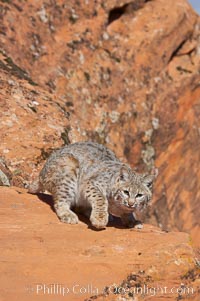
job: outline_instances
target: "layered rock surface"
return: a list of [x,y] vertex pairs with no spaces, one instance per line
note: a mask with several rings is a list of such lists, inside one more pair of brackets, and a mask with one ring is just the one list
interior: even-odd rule
[[[197,263],[195,257],[188,234],[172,232],[167,233],[151,225],[145,225],[142,230],[124,229],[118,224],[112,224],[103,231],[95,231],[91,229],[88,221],[84,220],[76,225],[68,225],[60,222],[51,207],[52,203],[50,196],[36,196],[28,194],[24,189],[0,187],[1,210],[0,233],[0,293],[1,301],[14,300],[85,300],[94,295],[100,294],[105,291],[104,296],[99,296],[100,300],[148,300],[153,296],[153,300],[160,300],[164,298],[168,300],[179,300],[183,294],[183,299],[197,300],[199,285],[198,274],[195,267]],[[133,287],[143,289],[134,295],[133,299]],[[126,289],[126,299],[119,293]],[[121,284],[123,279],[130,275],[125,282]],[[91,300],[97,299],[94,296]]]
[[0,1],[1,22],[0,27],[0,42],[1,52],[0,63],[1,93],[0,97],[1,115],[0,150],[1,154],[0,169],[1,182],[4,186],[9,183],[21,186],[36,175],[42,164],[52,149],[68,142],[69,137],[72,142],[80,140],[91,139],[108,145],[121,157],[140,170],[149,170],[156,166],[160,172],[155,186],[154,203],[149,221],[169,230],[179,230],[191,233],[193,241],[197,246],[200,240],[199,231],[199,209],[200,135],[199,131],[200,99],[200,19],[185,0],[125,1],[98,1],[94,2],[84,1],[29,1],[23,2],[17,1]]

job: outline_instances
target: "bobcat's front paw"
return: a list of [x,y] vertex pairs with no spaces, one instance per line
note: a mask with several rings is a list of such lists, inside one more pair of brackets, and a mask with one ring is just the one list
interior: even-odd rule
[[130,220],[125,224],[123,225],[128,228],[141,229],[143,228],[143,226],[142,222],[138,221],[130,221]]
[[77,224],[79,220],[78,217],[74,212],[70,211],[71,212],[66,213],[61,217],[60,218],[61,221],[65,223],[72,224]]
[[108,223],[109,214],[107,213],[100,214],[94,213],[96,214],[91,214],[90,219],[91,222],[94,227],[98,229],[102,229],[106,228],[106,226]]
[[133,215],[134,214],[125,214],[121,216],[121,219],[124,226],[128,228],[142,229],[143,227],[143,226],[142,222],[135,219]]
[[138,221],[137,220],[134,226],[135,229],[142,229],[143,227],[143,226],[142,222]]

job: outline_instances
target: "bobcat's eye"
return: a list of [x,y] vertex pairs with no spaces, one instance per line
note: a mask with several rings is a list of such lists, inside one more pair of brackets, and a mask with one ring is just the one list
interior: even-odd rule
[[144,195],[142,194],[138,194],[137,193],[136,198],[140,198]]
[[129,191],[128,190],[124,190],[123,193],[127,195],[128,197],[129,195]]
[[150,182],[145,185],[149,188],[153,187],[152,186],[152,182]]

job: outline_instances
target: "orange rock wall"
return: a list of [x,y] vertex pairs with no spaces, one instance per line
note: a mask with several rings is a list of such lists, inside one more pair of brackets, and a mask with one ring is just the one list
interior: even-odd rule
[[91,139],[108,145],[121,157],[140,170],[150,170],[155,166],[159,169],[159,174],[155,187],[154,205],[151,214],[151,220],[164,228],[190,232],[195,242],[199,242],[199,145],[200,69],[200,20],[186,0],[122,1],[62,1],[1,1],[0,8],[2,21],[0,25],[1,69],[1,124],[2,130],[0,134],[1,140],[0,151],[12,173],[16,183],[22,186],[24,182],[35,175],[51,149],[59,146],[68,140],[68,131],[71,126],[69,137],[72,142],[79,140]]

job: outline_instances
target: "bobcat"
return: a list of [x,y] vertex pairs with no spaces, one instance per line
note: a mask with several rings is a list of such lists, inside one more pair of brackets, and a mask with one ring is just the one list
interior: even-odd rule
[[[60,148],[51,154],[40,173],[39,178],[29,186],[29,193],[36,193],[48,190],[53,196],[55,210],[60,220],[65,223],[74,224],[78,223],[78,217],[73,210],[76,209],[89,217],[92,225],[97,229],[101,229],[105,228],[108,222],[109,214],[120,217],[124,225],[128,227],[132,227],[137,223],[133,214],[146,208],[152,196],[151,188],[154,179],[154,175],[145,175],[134,172],[128,165],[123,163],[117,158],[113,152],[104,146],[93,142],[79,142]],[[140,223],[138,227],[142,227]]]

